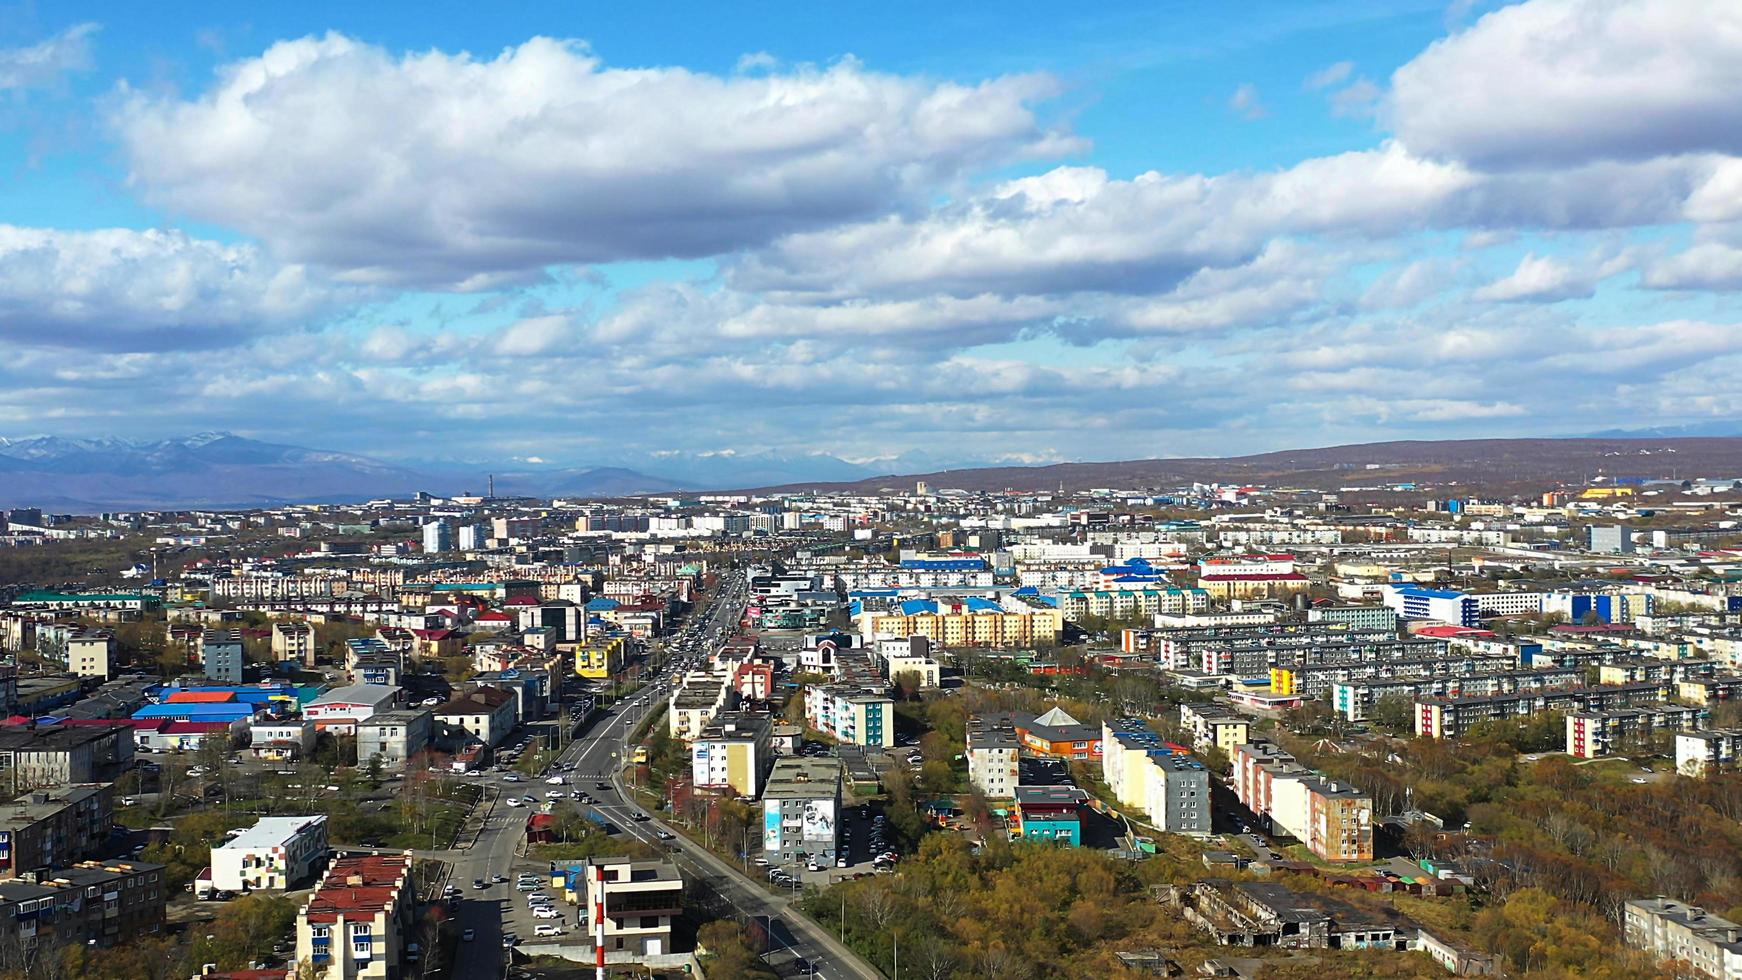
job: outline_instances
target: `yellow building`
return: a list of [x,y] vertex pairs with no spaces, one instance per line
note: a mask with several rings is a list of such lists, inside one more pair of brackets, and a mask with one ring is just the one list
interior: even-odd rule
[[625,655],[625,640],[620,635],[593,639],[576,647],[574,653],[576,674],[587,679],[606,679],[619,672],[623,667]]
[[1057,609],[1037,609],[1029,611],[924,612],[907,615],[896,612],[867,614],[865,630],[867,635],[899,637],[924,636],[934,644],[945,646],[1024,647],[1055,643],[1062,628],[1063,616]]

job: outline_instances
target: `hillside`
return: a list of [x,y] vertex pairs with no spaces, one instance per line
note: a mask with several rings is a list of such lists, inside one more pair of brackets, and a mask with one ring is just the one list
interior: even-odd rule
[[1596,477],[1692,478],[1742,476],[1742,437],[1713,438],[1627,438],[1400,441],[1283,451],[1229,458],[1209,457],[1053,464],[1034,467],[995,467],[885,476],[844,483],[793,484],[759,489],[873,491],[886,488],[909,489],[916,480],[934,487],[981,491],[1110,488],[1163,488],[1194,482],[1283,484],[1315,489],[1403,482],[1464,485],[1499,490],[1526,489],[1548,483],[1580,483]]

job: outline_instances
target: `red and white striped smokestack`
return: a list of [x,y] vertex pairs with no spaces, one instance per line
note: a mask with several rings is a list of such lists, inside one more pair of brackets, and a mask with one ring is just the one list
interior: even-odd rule
[[596,958],[596,980],[606,980],[604,933],[604,913],[605,901],[603,868],[595,864],[591,869],[596,885],[592,911]]

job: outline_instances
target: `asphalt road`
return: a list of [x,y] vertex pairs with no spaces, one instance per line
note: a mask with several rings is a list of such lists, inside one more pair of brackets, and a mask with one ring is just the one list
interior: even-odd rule
[[[788,899],[774,894],[709,852],[678,837],[673,843],[658,840],[657,831],[670,829],[627,798],[617,780],[626,752],[628,734],[669,690],[670,670],[650,675],[648,687],[600,713],[585,737],[574,740],[556,761],[554,770],[568,777],[563,790],[581,789],[595,798],[595,808],[621,830],[665,851],[691,878],[704,880],[734,907],[742,922],[759,915],[770,922],[771,946],[806,960],[814,969],[814,977],[878,980],[882,975],[806,919],[785,909]],[[490,788],[491,807],[480,835],[470,848],[452,852],[452,883],[462,890],[457,915],[460,930],[472,929],[476,938],[459,944],[453,976],[472,978],[504,975],[507,960],[501,937],[506,930],[515,933],[520,942],[532,942],[533,922],[522,895],[514,889],[513,877],[521,871],[546,869],[519,856],[528,809],[509,807],[501,801],[511,795],[540,797],[553,788],[538,778],[506,783],[498,773],[481,778]],[[745,603],[742,586],[730,585],[701,619],[695,649],[713,649],[717,632],[731,633]],[[561,923],[567,932],[556,940],[591,947],[585,932],[577,928],[571,907],[559,901],[558,906],[571,914]],[[489,882],[495,874],[511,879],[481,891],[473,888],[474,878]],[[598,782],[612,783],[612,789],[597,789]]]

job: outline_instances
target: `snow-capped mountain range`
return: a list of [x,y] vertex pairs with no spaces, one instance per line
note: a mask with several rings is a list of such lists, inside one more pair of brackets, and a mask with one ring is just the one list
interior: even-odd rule
[[47,436],[0,440],[0,506],[33,505],[78,512],[130,509],[267,506],[298,501],[350,501],[429,490],[436,493],[483,492],[489,474],[499,495],[614,496],[684,489],[706,490],[816,482],[852,481],[890,474],[987,465],[1014,460],[945,459],[921,452],[853,462],[822,453],[665,452],[621,455],[577,467],[510,459],[385,461],[371,456],[263,442],[220,430],[161,440],[132,440],[112,437],[81,439]]

